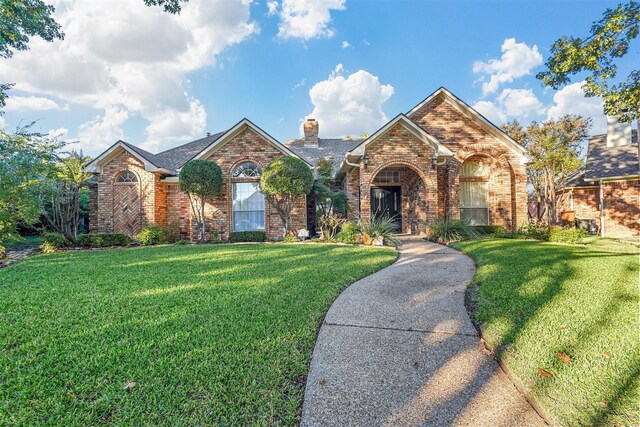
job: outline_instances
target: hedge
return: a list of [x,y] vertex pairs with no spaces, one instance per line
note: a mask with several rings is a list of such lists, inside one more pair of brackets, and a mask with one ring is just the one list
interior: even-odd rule
[[129,246],[129,239],[124,233],[91,233],[89,234],[83,234],[78,237],[78,245],[80,246],[94,248],[100,247],[121,246]]
[[231,232],[229,238],[229,242],[263,242],[267,239],[264,231],[241,231],[239,232]]
[[502,234],[506,232],[506,230],[503,226],[495,225],[478,225],[473,227],[479,234],[486,235],[497,235]]

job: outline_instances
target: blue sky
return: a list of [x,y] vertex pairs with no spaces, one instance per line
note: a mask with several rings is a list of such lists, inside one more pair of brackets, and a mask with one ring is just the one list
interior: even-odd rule
[[[548,56],[551,43],[563,34],[586,35],[593,21],[616,3],[597,1],[471,1],[359,1],[345,0],[219,1],[191,0],[178,18],[141,6],[142,0],[103,1],[58,0],[56,16],[67,35],[66,40],[50,44],[34,39],[31,51],[21,52],[0,64],[0,80],[17,82],[0,124],[11,130],[21,123],[38,120],[35,129],[76,141],[86,153],[95,155],[120,138],[156,152],[229,127],[245,116],[282,141],[299,136],[301,120],[312,115],[320,121],[320,137],[351,135],[375,131],[384,121],[411,108],[439,87],[443,85],[498,124],[505,119],[540,120],[572,112],[594,117],[594,133],[605,129],[599,99],[584,99],[578,82],[557,92],[542,88],[534,76]],[[620,65],[621,77],[640,62],[639,43],[635,43]]]

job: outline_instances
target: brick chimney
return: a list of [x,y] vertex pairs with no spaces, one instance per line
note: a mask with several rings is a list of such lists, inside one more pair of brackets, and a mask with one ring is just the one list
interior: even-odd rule
[[306,119],[303,125],[304,135],[304,147],[318,147],[318,142],[319,124],[314,118]]
[[617,117],[607,117],[607,147],[616,147],[630,145],[632,141],[632,123],[620,123]]

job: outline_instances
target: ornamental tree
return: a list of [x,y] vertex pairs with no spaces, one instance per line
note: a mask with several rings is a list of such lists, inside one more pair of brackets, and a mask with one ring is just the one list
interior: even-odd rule
[[222,192],[222,171],[218,165],[213,161],[201,160],[191,160],[184,165],[180,172],[180,189],[187,193],[190,203],[193,215],[198,228],[198,242],[204,242],[207,226],[205,214],[205,205],[207,197],[218,195]]
[[[604,104],[604,112],[610,116],[618,116],[624,123],[640,116],[640,71],[635,67],[631,70],[625,80],[616,80],[617,70],[616,62],[629,52],[631,42],[638,37],[640,30],[640,2],[630,1],[611,9],[606,9],[601,19],[593,23],[589,37],[570,37],[564,36],[553,43],[551,47],[551,54],[546,63],[547,70],[537,74],[543,85],[556,89],[570,82],[570,77],[579,73],[586,72],[590,74],[582,86],[587,97],[602,97]],[[632,53],[638,49],[631,48]]]
[[291,213],[297,198],[307,195],[311,191],[314,179],[312,171],[304,161],[293,157],[286,156],[273,160],[263,171],[260,180],[260,189],[270,204],[277,212],[281,220],[283,228],[283,237],[289,233],[291,224]]

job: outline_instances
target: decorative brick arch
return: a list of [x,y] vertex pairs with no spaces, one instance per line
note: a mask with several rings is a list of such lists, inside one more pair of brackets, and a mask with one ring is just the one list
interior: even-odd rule
[[237,166],[241,165],[240,164],[248,162],[253,163],[259,166],[262,171],[266,166],[259,161],[251,157],[244,157],[240,160],[236,161],[229,166],[229,170],[227,171],[228,177],[232,177],[233,172]]

